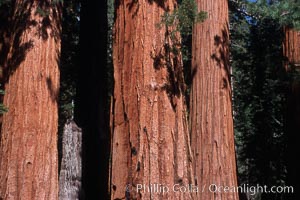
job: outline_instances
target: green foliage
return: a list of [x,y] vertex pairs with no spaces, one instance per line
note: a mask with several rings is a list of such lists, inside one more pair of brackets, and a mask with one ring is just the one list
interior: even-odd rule
[[[48,6],[45,6],[45,3],[44,1],[40,1],[37,8],[36,13],[37,14],[38,14],[42,17],[48,17],[50,13],[49,6],[49,5],[46,4]],[[50,7],[52,6],[53,7],[58,5],[59,4],[63,3],[63,0],[52,0],[50,3]]]
[[[0,103],[0,114],[2,114],[8,111],[8,108],[3,105],[4,104]],[[4,95],[5,93],[1,88],[0,91],[0,95]]]
[[[207,17],[207,13],[203,11],[198,12],[197,5],[195,0],[178,0],[178,7],[171,13],[166,11],[162,17],[161,22],[157,26],[159,29],[163,26],[170,27],[174,28],[169,34],[173,44],[169,49],[175,54],[181,53],[183,62],[184,70],[184,75],[185,83],[187,86],[185,91],[185,95],[187,99],[187,103],[189,101],[189,97],[191,82],[191,57],[192,35],[192,29],[194,24],[203,22]],[[178,40],[177,33],[180,33],[181,36],[180,41]]]
[[4,114],[4,113],[8,112],[8,108],[7,108],[2,104],[0,104],[0,114]]
[[[290,66],[292,70],[289,74],[285,72],[283,65],[285,59],[282,54],[283,32],[282,27],[287,26],[291,27],[295,29],[299,29],[299,19],[300,13],[299,1],[268,1],[261,0],[254,2],[230,0],[231,10],[231,50],[233,73],[233,88],[234,122],[238,167],[238,176],[240,184],[248,184],[253,185],[257,184],[272,185],[287,185],[287,179],[288,167],[286,162],[287,156],[287,142],[288,138],[285,126],[286,122],[286,107],[287,101],[286,97],[290,82],[299,80],[299,73],[294,66]],[[256,200],[271,199],[286,199],[285,194],[262,194],[251,197]]]
[[54,4],[63,3],[65,1],[63,0],[54,0],[50,3]]
[[[239,12],[233,12],[230,17],[231,25],[231,64],[233,68],[233,93],[234,123],[238,165],[238,176],[240,184],[259,185],[284,185],[286,181],[285,145],[286,137],[284,129],[284,117],[285,93],[287,86],[287,78],[285,75],[283,66],[282,45],[283,35],[281,26],[276,19],[266,17],[258,19],[253,23],[247,18]],[[284,199],[283,194],[277,194],[277,198],[270,194],[262,194],[262,195],[253,196],[253,199]]]
[[288,77],[288,80],[290,80],[290,82],[300,82],[300,70],[296,67],[295,66],[290,64],[288,67],[289,67],[289,72],[287,73]]
[[197,9],[197,5],[195,1],[193,0],[182,0],[182,1],[179,6],[174,12],[175,13],[173,14],[178,16],[179,24],[180,33],[184,35],[191,34],[193,24],[203,22],[207,17],[207,13],[203,11],[198,12]]
[[42,17],[46,17],[49,16],[50,12],[46,9],[41,8],[43,7],[38,6],[36,10],[36,14],[38,14]]
[[76,93],[76,83],[78,79],[77,75],[78,71],[78,65],[79,61],[78,57],[79,51],[79,31],[80,23],[79,19],[80,15],[80,5],[78,0],[74,0],[64,2],[63,13],[63,23],[62,40],[61,63],[60,67],[61,77],[60,85],[59,108],[59,120],[60,128],[64,127],[65,120],[73,118],[74,110],[74,100]]
[[255,2],[248,2],[246,3],[247,5],[246,9],[254,16],[259,20],[262,20],[267,18],[272,19],[276,21],[282,26],[288,26],[292,27],[296,29],[300,29],[300,1],[298,0],[276,0],[270,1],[262,0],[258,0]]
[[[108,33],[107,52],[107,79],[112,81],[108,81],[108,97],[111,97],[113,94],[113,81],[111,80],[114,80],[113,75],[113,33],[114,15],[114,0],[109,0],[107,1],[108,5],[108,10],[107,15],[108,13]],[[110,102],[109,100],[108,102]]]
[[183,35],[188,35],[192,33],[192,28],[195,23],[199,23],[204,21],[207,17],[207,13],[203,11],[198,12],[197,9],[197,5],[195,1],[193,0],[183,0],[179,2],[179,6],[172,13],[166,12],[165,13],[162,17],[161,23],[158,25],[160,26],[164,25],[169,26],[174,26],[176,27],[176,31],[178,31]]

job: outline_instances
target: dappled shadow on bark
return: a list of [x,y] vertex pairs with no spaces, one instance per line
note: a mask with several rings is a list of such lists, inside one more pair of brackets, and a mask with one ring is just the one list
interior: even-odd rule
[[[165,5],[165,0],[147,0],[150,5],[154,4],[154,3],[158,5],[160,7],[166,12],[170,11],[170,8],[169,7]],[[133,8],[134,8],[138,9],[133,13],[136,13],[139,8],[139,0],[132,0],[125,4],[127,5],[125,5],[131,12]],[[115,3],[115,10],[116,8],[117,10],[120,5],[125,3],[125,1],[123,0],[116,0]]]
[[221,35],[215,35],[214,38],[214,44],[216,51],[216,52],[211,55],[211,59],[212,59],[216,62],[218,67],[223,67],[226,72],[227,77],[226,78],[224,77],[222,81],[223,81],[223,87],[226,88],[230,87],[228,82],[227,81],[227,80],[230,81],[230,71],[229,52],[229,37],[228,26],[224,27],[223,27]]
[[[9,12],[11,10],[9,4],[2,4],[0,7],[0,85],[1,83],[0,88],[2,90],[4,90],[3,79],[4,78],[3,67],[4,62],[9,50],[9,44],[8,46],[9,37],[8,33],[9,25],[9,21],[10,17]],[[0,94],[0,102],[2,105],[3,101],[3,94]],[[0,115],[0,128],[2,125],[2,115]],[[0,130],[0,141],[1,139],[1,128]]]
[[168,73],[167,76],[167,83],[161,89],[166,91],[171,104],[173,109],[175,110],[177,104],[176,100],[183,94],[185,93],[185,85],[183,73],[183,68],[182,57],[180,47],[181,49],[181,43],[179,33],[174,32],[167,27],[165,34],[165,42],[162,48],[157,52],[155,52],[155,55],[150,55],[153,60],[153,66],[156,70],[160,70],[160,69],[165,67]]
[[[209,58],[215,62],[214,66],[225,69],[226,75],[226,76],[222,78],[222,88],[226,88],[230,87],[230,83],[231,77],[230,79],[231,74],[230,70],[229,51],[229,32],[228,25],[226,25],[222,28],[221,33],[221,35],[215,35],[213,39],[214,39],[214,43],[213,52],[210,56],[211,57]],[[197,73],[199,67],[209,67],[207,66],[193,66],[191,72],[191,77],[190,75],[191,83],[192,83]],[[210,40],[210,38],[207,39]]]
[[[49,37],[53,37],[57,43],[60,39],[60,35],[61,29],[59,25],[60,19],[60,11],[61,5],[59,2],[53,3],[52,1],[44,0],[37,1],[31,0],[26,0],[22,1],[6,1],[0,8],[0,79],[1,89],[5,90],[5,84],[8,83],[10,77],[14,74],[21,64],[26,59],[27,53],[35,46],[34,40],[29,38],[24,42],[24,35],[33,30],[35,30],[38,37],[43,40],[47,40]],[[50,90],[50,93],[53,94],[53,100],[57,100],[57,91]],[[1,96],[0,102],[3,103],[3,97]],[[32,14],[33,10],[36,12]]]
[[[6,12],[8,19],[6,22],[10,27],[6,26],[5,34],[2,43],[2,49],[0,65],[1,65],[3,76],[1,81],[3,85],[7,82],[10,75],[17,69],[20,64],[25,58],[26,54],[31,47],[32,49],[32,42],[30,41],[22,44],[20,40],[22,35],[24,31],[29,28],[32,23],[29,18],[30,16],[30,10],[24,8],[22,12],[18,18],[11,16],[12,10],[10,8],[10,12]],[[11,3],[7,8],[12,7]]]
[[[139,10],[139,6],[140,4],[139,5],[138,0],[132,0],[132,1],[126,4],[126,6],[129,10],[129,11],[133,13],[132,16],[133,17],[135,17],[137,14]],[[134,12],[133,10],[134,8]]]
[[54,102],[58,102],[58,96],[59,92],[57,88],[54,84],[51,78],[52,77],[48,77],[46,78],[46,82],[48,89],[48,90],[50,94],[51,100]]
[[[10,5],[15,8],[13,16],[8,16],[10,25],[11,26],[7,27],[5,36],[2,47],[3,50],[1,54],[0,63],[1,67],[3,71],[2,84],[8,82],[9,78],[17,69],[21,63],[25,60],[27,52],[31,50],[35,45],[32,39],[25,42],[21,41],[22,36],[27,32],[32,29],[36,29],[38,35],[41,39],[46,40],[50,37],[54,37],[55,41],[59,41],[61,31],[60,26],[57,26],[61,19],[59,14],[60,10],[60,5],[57,5],[50,1],[44,0],[38,2],[33,0],[28,0],[16,5]],[[32,15],[32,11],[36,11],[33,17]],[[49,13],[51,9],[52,13]]]
[[165,5],[165,1],[167,0],[149,0],[147,1],[151,4],[155,3],[156,4],[160,7],[164,9],[166,12],[170,11],[170,8],[169,7]]
[[[0,84],[1,84],[0,88],[4,91],[4,85],[8,78],[7,73],[8,75],[8,67],[6,66],[18,66],[19,63],[23,60],[28,49],[31,48],[32,44],[30,43],[26,43],[20,46],[19,43],[11,44],[11,18],[12,8],[11,3],[5,2],[7,3],[2,4],[0,8]],[[7,59],[11,47],[16,48],[16,53],[13,54],[11,59]],[[3,100],[4,96],[0,94],[0,103],[3,103]],[[0,117],[0,127],[2,124],[2,114]],[[1,132],[0,134],[0,141],[1,139]],[[14,71],[14,68],[10,70]]]

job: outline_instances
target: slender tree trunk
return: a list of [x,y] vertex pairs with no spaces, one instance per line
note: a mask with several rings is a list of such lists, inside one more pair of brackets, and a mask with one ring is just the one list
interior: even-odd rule
[[[112,158],[111,181],[111,199],[192,199],[193,193],[189,192],[173,192],[173,185],[186,186],[193,183],[191,164],[191,158],[186,117],[186,108],[184,98],[181,55],[170,50],[177,45],[170,38],[171,27],[157,28],[163,14],[174,9],[175,0],[164,0],[150,1],[146,0],[130,1],[117,1],[116,10],[114,49],[114,102],[112,122],[113,131],[112,136]],[[156,192],[163,187],[170,188],[170,192]],[[156,191],[150,189],[151,186],[157,187]],[[144,184],[142,189],[140,184]]]
[[52,4],[52,1],[34,1],[16,0],[12,26],[14,35],[14,41],[6,62],[9,78],[5,86],[6,93],[4,99],[4,103],[9,108],[9,112],[4,115],[2,129],[0,149],[0,199],[22,199],[27,200],[54,199],[58,199],[58,169],[57,146],[57,127],[58,123],[57,104],[57,100],[59,89],[59,68],[60,38],[61,26],[60,28],[61,12],[60,3]]
[[82,169],[81,164],[82,166],[82,131],[76,124],[73,120],[68,120],[64,126],[63,135],[62,163],[59,178],[59,200],[79,200],[81,196]]
[[234,142],[233,125],[231,91],[230,77],[229,56],[228,4],[227,0],[212,1],[210,0],[197,0],[198,10],[205,11],[208,13],[208,17],[202,24],[196,24],[193,30],[192,51],[192,83],[190,109],[192,150],[195,161],[194,166],[196,183],[200,188],[204,188],[203,192],[197,194],[197,198],[202,200],[225,199],[231,200],[238,199],[238,193],[230,192],[217,192],[213,193],[209,189],[213,190],[217,188],[210,185],[234,187],[237,186],[236,165]]
[[[295,194],[290,195],[289,199],[299,199],[300,197],[299,189],[300,187],[298,178],[299,174],[299,170],[300,166],[294,156],[299,152],[299,146],[298,141],[300,126],[300,78],[292,78],[289,87],[287,94],[287,106],[286,119],[287,141],[287,158],[288,184],[294,187]],[[288,62],[285,63],[285,68],[288,73],[298,73],[298,77],[299,77],[300,67],[300,32],[287,28],[283,31],[285,32],[284,48],[284,54],[286,57]]]

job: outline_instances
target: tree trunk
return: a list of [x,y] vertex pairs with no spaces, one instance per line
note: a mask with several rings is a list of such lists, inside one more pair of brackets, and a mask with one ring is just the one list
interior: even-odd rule
[[195,25],[193,30],[192,49],[192,83],[190,107],[191,115],[190,113],[192,149],[195,161],[194,166],[196,183],[199,188],[204,188],[203,192],[197,194],[197,198],[202,200],[225,199],[231,200],[238,199],[238,192],[213,192],[216,188],[211,185],[233,187],[237,186],[236,166],[234,140],[230,76],[229,55],[228,4],[227,0],[212,1],[208,0],[197,0],[198,10],[207,12],[208,17],[203,23]]
[[[172,186],[186,186],[193,183],[192,177],[191,158],[186,117],[186,107],[184,97],[184,84],[182,70],[182,63],[180,54],[176,52],[175,48],[179,48],[175,42],[177,35],[171,39],[170,35],[173,27],[165,27],[159,28],[158,25],[161,21],[161,16],[166,12],[171,12],[175,5],[175,0],[160,0],[154,1],[144,0],[136,1],[117,1],[116,10],[114,47],[114,105],[112,111],[112,158],[111,181],[111,199],[191,199],[194,194],[190,192],[174,192]],[[166,191],[169,187],[169,192],[162,192],[163,186]]]
[[290,195],[289,199],[299,199],[300,197],[299,189],[300,187],[298,179],[299,175],[299,170],[300,166],[294,156],[299,152],[299,148],[298,139],[300,127],[300,82],[299,78],[300,66],[300,32],[287,28],[284,29],[285,37],[283,49],[284,49],[284,55],[287,59],[285,66],[287,72],[293,74],[297,74],[296,78],[293,77],[290,82],[289,87],[287,94],[287,107],[286,118],[287,144],[287,173],[288,183],[286,184],[293,186],[295,193]]
[[57,110],[57,101],[59,89],[59,63],[61,22],[61,13],[60,4],[49,1],[34,1],[16,0],[12,27],[14,35],[13,45],[8,55],[6,62],[9,78],[5,86],[6,93],[4,99],[4,104],[9,108],[9,112],[4,115],[2,129],[0,151],[0,199],[22,199],[27,200],[54,199],[58,199],[58,173],[57,138],[58,115]]
[[82,167],[81,169],[82,161],[82,154],[81,150],[82,146],[82,130],[78,127],[74,121],[68,120],[64,126],[63,137],[62,161],[59,180],[59,200],[79,200],[80,198],[81,189]]
[[[286,27],[285,29],[284,27],[285,38],[284,42],[283,49],[284,56],[286,56],[288,62],[286,63],[296,66],[299,70],[300,68],[300,32]],[[288,70],[287,68],[285,69]],[[287,67],[289,66],[285,66]]]

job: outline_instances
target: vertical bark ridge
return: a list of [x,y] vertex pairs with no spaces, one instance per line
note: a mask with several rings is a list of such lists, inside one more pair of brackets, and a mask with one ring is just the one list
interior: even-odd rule
[[[6,63],[9,70],[9,78],[5,86],[6,93],[4,97],[4,103],[9,108],[9,112],[5,113],[3,117],[2,131],[0,147],[0,198],[7,199],[58,199],[57,149],[57,127],[58,123],[57,108],[57,97],[59,89],[59,67],[58,65],[60,49],[60,12],[59,5],[51,6],[45,2],[27,1],[16,0],[15,7],[14,25],[16,33],[11,55],[7,59]],[[41,16],[37,11],[39,6],[49,11],[49,15]]]
[[192,149],[195,161],[194,166],[196,182],[200,189],[205,188],[204,192],[197,193],[197,199],[238,199],[238,193],[232,193],[218,192],[214,193],[209,191],[208,187],[212,184],[219,186],[227,186],[232,187],[237,186],[235,155],[233,129],[233,123],[231,103],[230,73],[229,66],[229,56],[228,3],[226,0],[216,1],[203,1],[197,0],[198,10],[208,12],[208,17],[202,24],[196,24],[193,30],[193,39],[192,50],[193,54],[192,61],[192,73],[193,77],[190,108],[191,112]]
[[[181,56],[167,51],[165,45],[173,45],[166,32],[171,31],[172,27],[159,29],[157,25],[161,22],[161,17],[166,10],[173,11],[176,2],[172,0],[162,1],[156,1],[140,0],[135,2],[121,1],[116,5],[116,12],[114,50],[114,78],[115,82],[114,95],[112,152],[112,199],[120,199],[124,198],[135,199],[191,199],[194,194],[186,193],[176,193],[172,192],[164,194],[158,192],[144,191],[136,192],[136,184],[144,184],[149,187],[153,184],[162,184],[171,188],[177,183],[184,185],[191,184],[191,162],[189,152],[189,137],[187,129],[185,101],[181,90],[178,95],[174,89],[173,85],[179,88],[181,83],[178,74],[182,75],[182,69]],[[126,184],[130,184],[130,192],[125,190]],[[176,74],[176,68],[181,72]]]
[[[300,65],[300,32],[287,27],[284,28],[285,38],[283,46],[283,53],[287,58],[288,62],[286,63],[297,65],[299,69]],[[285,67],[287,68],[287,65]]]

